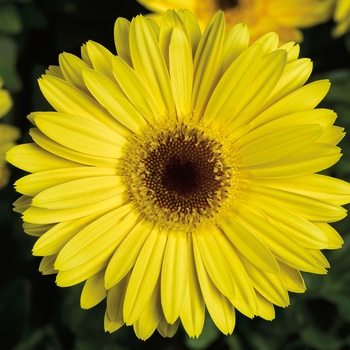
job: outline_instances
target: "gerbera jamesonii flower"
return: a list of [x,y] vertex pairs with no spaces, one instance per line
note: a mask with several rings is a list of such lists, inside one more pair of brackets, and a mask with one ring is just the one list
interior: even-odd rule
[[249,47],[248,27],[239,24],[225,35],[224,12],[217,12],[202,35],[194,16],[188,10],[170,11],[165,13],[160,26],[140,15],[129,22],[120,17],[115,24],[115,42],[118,55],[113,54],[98,43],[90,41],[82,47],[82,58],[66,53],[59,55],[59,66],[52,66],[39,81],[40,89],[56,112],[33,112],[29,117],[34,126],[30,133],[34,142],[15,147],[7,155],[11,163],[31,173],[15,182],[16,190],[24,195],[15,203],[17,211],[23,213],[24,229],[30,235],[39,237],[33,248],[33,255],[44,257],[39,268],[45,274],[57,273],[58,286],[71,286],[85,281],[81,297],[81,307],[89,309],[106,298],[105,329],[111,333],[124,325],[132,325],[138,337],[146,340],[156,329],[164,336],[172,337],[180,323],[192,338],[201,335],[206,309],[218,328],[225,334],[233,333],[236,310],[251,318],[257,316],[270,320],[274,318],[274,305],[285,308],[289,303],[288,292],[304,292],[305,286],[300,271],[324,275],[329,264],[320,250],[341,248],[342,239],[329,224],[344,218],[347,211],[340,206],[350,201],[350,186],[345,182],[318,173],[336,163],[341,155],[337,145],[343,136],[343,129],[333,125],[336,115],[332,110],[315,108],[327,93],[330,83],[326,79],[305,85],[313,67],[309,59],[298,59],[299,47],[292,42],[280,46],[276,33],[266,34]]
[[168,8],[172,8],[176,10],[183,8],[189,9],[196,17],[202,29],[204,29],[213,15],[219,10],[223,10],[225,15],[226,23],[226,30],[230,29],[238,23],[243,23],[249,26],[251,42],[257,39],[262,35],[268,32],[273,31],[278,34],[280,43],[284,43],[292,40],[298,42],[303,41],[303,36],[300,29],[307,28],[325,22],[331,18],[334,4],[334,0],[294,0],[292,1],[280,0],[175,0],[138,0],[138,2],[155,13],[147,15],[158,22],[161,20],[162,15]]
[[[8,183],[9,175],[9,171],[6,166],[5,156],[6,152],[14,146],[14,141],[19,138],[19,133],[18,129],[10,125],[2,123],[0,125],[0,188],[4,187]],[[11,109],[13,103],[10,94],[7,90],[3,89],[2,90],[3,82],[0,77],[0,118],[4,117]]]

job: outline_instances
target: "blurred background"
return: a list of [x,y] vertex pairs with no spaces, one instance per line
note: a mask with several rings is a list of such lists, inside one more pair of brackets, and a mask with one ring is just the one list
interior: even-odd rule
[[[12,204],[18,197],[12,185],[24,173],[10,166],[11,176],[9,184],[0,191],[0,350],[129,350],[133,349],[178,350],[345,350],[350,348],[350,219],[345,219],[335,226],[346,242],[341,250],[324,252],[332,265],[327,276],[317,276],[303,273],[308,290],[303,294],[291,294],[291,305],[286,309],[276,308],[276,320],[269,322],[258,318],[251,320],[238,313],[236,327],[232,336],[223,336],[207,316],[204,330],[199,339],[190,339],[181,328],[172,339],[164,339],[156,332],[146,343],[137,339],[131,327],[125,327],[112,334],[105,333],[103,328],[104,302],[90,310],[80,310],[79,301],[82,285],[68,288],[58,288],[55,284],[55,276],[42,276],[38,271],[40,259],[31,255],[31,249],[36,239],[23,233],[20,216],[12,211]],[[116,18],[122,16],[130,20],[134,15],[148,12],[134,0],[115,1],[59,0],[21,0],[11,1],[0,0],[0,74],[4,81],[4,88],[10,91],[14,102],[13,110],[1,121],[16,126],[21,130],[22,136],[18,143],[29,142],[28,130],[30,125],[26,118],[31,111],[52,110],[38,89],[37,80],[49,65],[58,65],[58,54],[64,51],[80,55],[80,45],[90,39],[100,43],[114,52],[113,26]],[[301,46],[301,57],[310,57],[314,63],[314,70],[310,80],[330,79],[332,83],[330,92],[322,103],[322,107],[333,109],[339,114],[336,124],[350,131],[350,34],[335,40],[329,34],[334,24],[330,22],[303,31],[305,39]],[[327,174],[350,181],[350,139],[348,135],[341,143],[344,155],[338,164],[329,170]]]

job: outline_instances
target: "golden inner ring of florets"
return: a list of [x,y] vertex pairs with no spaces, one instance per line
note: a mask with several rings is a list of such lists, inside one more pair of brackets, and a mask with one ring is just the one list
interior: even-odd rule
[[125,176],[129,189],[129,199],[135,202],[145,218],[157,221],[162,220],[186,224],[191,223],[195,224],[207,217],[212,217],[220,211],[221,205],[227,196],[231,182],[231,172],[224,159],[221,144],[205,136],[203,132],[182,125],[171,130],[167,130],[151,137],[146,142],[138,143],[132,148],[129,159],[133,159],[132,166],[128,165],[125,167],[132,170]]

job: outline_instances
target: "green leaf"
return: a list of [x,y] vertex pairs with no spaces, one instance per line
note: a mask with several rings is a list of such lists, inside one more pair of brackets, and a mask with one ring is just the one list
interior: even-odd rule
[[342,348],[343,342],[342,340],[338,339],[331,335],[325,332],[313,327],[305,327],[300,333],[301,338],[303,339],[305,343],[319,350],[338,350]]
[[0,4],[0,32],[3,32],[9,34],[17,34],[21,32],[23,28],[21,18],[18,9],[13,4],[7,3],[2,3],[4,4]]
[[15,40],[9,37],[4,35],[0,35],[0,75],[4,82],[4,87],[13,92],[19,92],[22,88],[22,83],[20,78],[16,70],[16,66],[18,53],[18,45]]
[[0,292],[0,327],[2,336],[1,337],[1,347],[4,349],[12,349],[20,339],[28,318],[29,308],[29,287],[27,281],[23,279],[19,279],[7,284]]

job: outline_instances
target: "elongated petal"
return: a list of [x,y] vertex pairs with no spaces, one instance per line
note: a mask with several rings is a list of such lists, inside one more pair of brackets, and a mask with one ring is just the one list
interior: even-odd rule
[[47,151],[35,144],[31,143],[32,144],[23,144],[16,146],[7,152],[7,160],[14,165],[23,170],[34,173],[47,170],[61,169],[76,167],[80,165],[79,163],[57,156]]
[[123,135],[128,135],[128,131],[124,128],[95,100],[93,98],[77,88],[62,80],[53,76],[45,75],[40,79],[38,80],[39,86],[43,94],[48,101],[57,111],[71,115],[80,116],[80,117],[95,121],[101,121],[113,130],[115,130]]
[[88,64],[78,57],[74,55],[67,53],[63,53],[59,55],[59,62],[60,68],[65,79],[69,83],[77,87],[84,92],[88,92],[86,87],[82,78],[82,70],[86,68],[91,68]]
[[110,321],[117,324],[124,324],[123,311],[123,306],[126,290],[130,277],[130,273],[128,273],[120,282],[107,291],[107,315]]
[[[103,254],[107,251],[114,251],[116,247],[130,230],[134,226],[135,218],[133,213],[130,213],[131,207],[127,205],[110,212],[100,217],[84,228],[67,243],[60,252],[54,266],[60,270],[65,270],[74,268],[87,262],[100,254]],[[110,256],[106,253],[106,260]]]
[[148,339],[153,333],[156,329],[159,324],[160,320],[163,316],[162,309],[160,302],[160,278],[154,288],[153,292],[148,303],[147,304],[145,309],[139,318],[134,324],[134,330],[137,337],[143,340]]
[[172,34],[169,50],[169,69],[170,75],[176,110],[178,115],[186,115],[190,110],[193,76],[193,69],[192,54],[188,39],[183,31],[175,27]]
[[135,225],[135,226],[127,235],[123,240],[116,250],[113,256],[109,262],[108,266],[106,270],[105,281],[105,285],[106,289],[110,289],[114,285],[120,281],[133,267],[138,256],[146,240],[150,234],[154,226],[155,225],[146,221],[141,221]]
[[83,78],[86,85],[98,102],[110,112],[120,123],[124,125],[130,130],[135,133],[139,133],[142,126],[147,126],[146,121],[138,111],[130,102],[112,80],[100,73],[93,70],[87,69],[83,71]]
[[159,276],[164,253],[164,249],[166,244],[167,238],[165,234],[159,233],[153,230],[147,239],[138,257],[133,269],[126,293],[124,304],[124,309],[123,313],[126,324],[131,325],[137,321],[145,309],[147,304],[149,301]]
[[170,82],[168,71],[167,69],[156,38],[150,26],[145,18],[137,16],[131,24],[130,31],[130,49],[132,62],[135,70],[142,78],[150,90],[159,107],[160,113],[162,114],[174,112],[174,104]]
[[184,300],[187,285],[188,261],[187,263],[188,255],[186,246],[187,244],[187,235],[176,231],[176,234],[169,236],[167,242],[165,250],[161,274],[161,303],[165,318],[169,324],[173,324],[178,319]]
[[147,87],[139,75],[122,60],[117,56],[112,59],[113,73],[118,83],[122,87],[123,91],[130,101],[137,109],[150,123],[154,123],[155,120],[159,120],[161,116],[157,105],[152,95]]
[[131,67],[132,67],[131,56],[130,57],[129,37],[130,23],[127,19],[120,17],[116,20],[114,28],[114,37],[116,49],[119,57],[124,61]]
[[253,288],[251,280],[235,251],[235,250],[231,243],[221,233],[217,232],[218,234],[215,235],[215,239],[219,245],[229,265],[234,283],[235,291],[235,296],[232,301],[233,305],[242,313],[249,317],[253,317],[258,314],[257,307],[257,302],[255,290]]
[[100,302],[106,297],[107,293],[106,289],[104,287],[104,270],[91,277],[85,282],[83,290],[81,296],[80,303],[82,308],[87,309],[91,308],[96,305]]
[[200,249],[195,239],[193,239],[193,249],[195,260],[196,267],[201,288],[206,305],[209,313],[215,324],[220,330],[223,334],[232,334],[235,324],[235,311],[233,306],[231,303],[216,287],[209,276],[204,266],[200,252]]
[[[194,60],[194,79],[193,84],[192,107],[201,118],[212,93],[221,75],[217,69],[220,63],[220,60],[223,43],[224,33],[224,18],[222,12],[218,12],[209,23],[204,32],[198,46]],[[216,55],[212,55],[213,51],[217,53]]]
[[240,221],[232,217],[233,218],[228,218],[224,221],[220,223],[220,227],[221,227],[225,234],[236,248],[238,250],[248,259],[259,268],[266,271],[277,273],[279,269],[278,265],[274,257],[265,244],[258,236],[247,227],[243,225]]
[[262,52],[260,47],[257,45],[251,47],[243,52],[229,67],[218,83],[212,95],[202,119],[209,124],[212,120],[217,125],[226,123],[229,115],[236,109],[237,105],[246,91],[255,75],[261,61],[262,56]]
[[[226,260],[214,238],[211,234],[204,234],[202,235],[193,235],[193,240],[198,248],[201,258],[207,272],[213,283],[220,292],[224,295],[230,300],[234,299],[235,294],[233,281],[230,269]],[[216,273],[220,270],[220,274]]]
[[192,237],[188,236],[187,239],[188,268],[188,278],[186,291],[183,305],[180,316],[181,317],[181,321],[185,329],[189,336],[198,338],[202,331],[204,325],[205,313],[205,306],[203,296],[200,288],[194,257],[192,241]]
[[116,169],[109,168],[105,168],[85,167],[73,167],[69,169],[65,168],[61,168],[50,170],[43,171],[25,176],[16,181],[15,186],[16,190],[20,193],[32,196],[38,195],[37,194],[42,191],[57,185],[76,180],[84,178],[96,177],[113,176],[117,175]]

